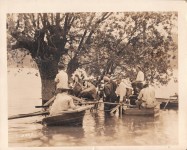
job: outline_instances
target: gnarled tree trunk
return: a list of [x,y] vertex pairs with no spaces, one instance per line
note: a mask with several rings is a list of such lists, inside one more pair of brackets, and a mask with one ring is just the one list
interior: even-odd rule
[[41,78],[42,90],[41,88],[42,92],[42,104],[43,104],[53,97],[56,89],[56,85],[54,80],[56,76],[56,75],[58,72],[58,61],[56,60],[51,60],[49,61],[41,61],[37,63],[39,70]]

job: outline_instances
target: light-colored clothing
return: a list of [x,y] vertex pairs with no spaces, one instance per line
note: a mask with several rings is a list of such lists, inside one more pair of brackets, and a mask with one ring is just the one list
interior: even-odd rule
[[144,73],[141,71],[139,71],[137,75],[136,81],[138,81],[143,82],[144,80]]
[[125,78],[127,79],[122,79],[122,82],[125,84],[126,88],[133,89],[131,84],[131,80],[130,82],[129,78]]
[[69,109],[75,109],[76,107],[74,104],[73,99],[66,93],[58,93],[55,99],[53,104],[52,105],[50,109],[50,115],[53,116],[58,114],[63,111],[67,111]]
[[58,89],[61,88],[68,88],[68,76],[66,72],[62,70],[60,71],[59,72],[56,76],[55,81],[56,82],[57,82],[56,88]]
[[121,82],[117,88],[116,91],[116,95],[120,97],[120,100],[119,100],[121,103],[126,95],[126,86],[124,82]]
[[154,88],[149,86],[150,87],[143,88],[140,92],[138,96],[138,100],[139,99],[143,101],[142,106],[148,108],[154,107],[156,105],[155,92]]

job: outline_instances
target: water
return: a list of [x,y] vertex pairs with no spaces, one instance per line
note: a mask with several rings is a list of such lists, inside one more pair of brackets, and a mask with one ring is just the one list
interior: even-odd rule
[[87,111],[84,118],[83,126],[71,127],[67,126],[63,127],[47,127],[35,122],[40,119],[41,121],[42,117],[33,117],[14,120],[9,120],[9,146],[107,146],[111,145],[115,146],[140,145],[178,145],[178,112],[175,110],[169,110],[163,111],[161,109],[160,116],[156,118],[152,117],[128,116],[119,117],[117,116],[111,116],[105,117],[102,110],[98,113],[94,114]]
[[[83,126],[71,127],[46,127],[36,122],[41,120],[42,116],[33,117],[11,120],[8,121],[8,128],[9,146],[24,147],[35,147],[62,146],[137,146],[141,145],[145,146],[154,145],[178,145],[178,110],[160,110],[160,116],[156,118],[152,117],[129,116],[125,116],[119,117],[118,115],[110,116],[105,116],[103,112],[103,107],[101,104],[97,113],[92,113],[87,110],[83,120]],[[8,77],[8,95],[9,101],[8,105],[9,109],[8,108],[9,115],[12,115],[37,111],[39,110],[33,107],[41,104],[40,94],[41,90],[40,79],[41,78],[34,76],[34,73],[28,76],[27,74],[23,72],[15,76],[15,72],[13,73],[9,73]]]

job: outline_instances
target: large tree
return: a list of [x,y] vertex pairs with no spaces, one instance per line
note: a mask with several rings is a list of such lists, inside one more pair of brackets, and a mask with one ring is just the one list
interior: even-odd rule
[[177,21],[177,13],[173,12],[126,12],[124,13],[67,13],[63,14],[59,13],[29,14],[7,14],[7,32],[16,42],[11,42],[11,38],[7,39],[12,43],[10,50],[21,48],[28,51],[37,65],[40,73],[42,84],[42,99],[47,100],[51,98],[55,88],[54,79],[57,73],[57,67],[59,62],[67,64],[67,71],[70,76],[79,67],[84,67],[91,73],[98,75],[99,74],[114,74],[118,69],[125,70],[133,79],[135,76],[133,69],[137,64],[141,65],[146,75],[146,78],[153,82],[157,82],[165,84],[169,81],[169,75],[168,70],[172,70],[170,63],[172,57],[171,52],[177,50],[177,43],[173,39],[173,34],[176,29],[175,25]]
[[[93,50],[88,50],[87,53],[83,53],[82,60],[82,64],[90,65],[92,70],[101,73],[99,70],[103,69],[103,74],[113,74],[116,70],[120,69],[128,74],[132,79],[135,78],[135,73],[133,70],[138,63],[140,65],[145,73],[147,79],[152,82],[157,82],[162,84],[166,84],[169,80],[172,73],[172,66],[170,61],[178,62],[176,57],[178,48],[176,39],[177,37],[177,13],[173,12],[131,12],[129,13],[116,13],[109,18],[103,25],[102,28],[98,28],[96,32],[92,38],[92,46]],[[88,58],[85,60],[86,56]]]
[[28,51],[37,65],[40,73],[42,85],[42,99],[47,100],[51,98],[54,94],[55,86],[54,79],[57,73],[58,69],[58,64],[60,61],[64,62],[61,59],[64,54],[69,54],[68,50],[72,52],[70,58],[71,58],[68,64],[67,69],[68,74],[71,75],[79,66],[78,58],[80,53],[90,42],[92,35],[102,22],[108,18],[112,13],[98,13],[100,14],[92,13],[68,13],[62,14],[58,13],[54,14],[53,13],[49,14],[45,13],[43,14],[40,13],[36,14],[7,14],[7,29],[8,34],[12,36],[16,41],[14,44],[8,44],[12,45],[11,50],[22,48]]

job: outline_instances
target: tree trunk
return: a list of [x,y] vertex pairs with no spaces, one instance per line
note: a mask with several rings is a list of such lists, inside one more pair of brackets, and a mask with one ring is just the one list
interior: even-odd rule
[[54,60],[50,60],[46,61],[41,61],[37,63],[39,70],[41,78],[42,90],[42,104],[43,104],[47,101],[53,97],[56,89],[56,85],[54,80],[56,76],[56,75],[58,72],[58,61]]
[[67,71],[68,77],[72,77],[71,76],[74,72],[79,66],[78,59],[79,58],[75,57],[73,59],[72,58],[68,64]]

